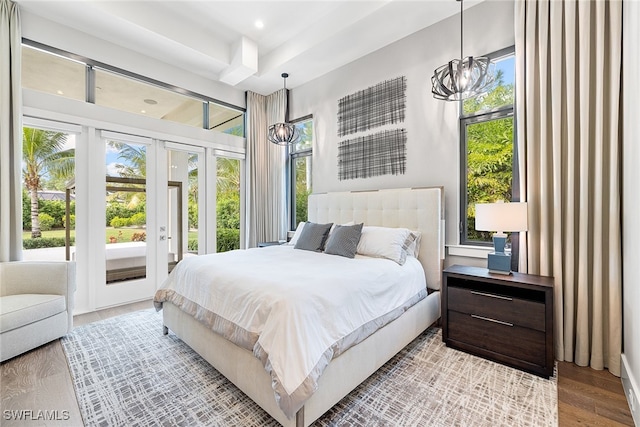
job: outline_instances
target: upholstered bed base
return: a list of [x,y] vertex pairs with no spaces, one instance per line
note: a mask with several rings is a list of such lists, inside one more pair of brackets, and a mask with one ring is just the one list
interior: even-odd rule
[[433,323],[440,317],[440,292],[433,292],[398,318],[359,344],[353,347],[331,361],[319,380],[318,389],[294,420],[289,420],[277,405],[271,383],[271,378],[260,362],[251,352],[239,347],[215,333],[171,303],[165,302],[163,306],[164,326],[172,331],[275,419],[284,426],[308,426],[355,388]]
[[444,254],[443,188],[429,188],[382,190],[378,191],[314,194],[309,197],[309,221],[321,223],[332,222],[340,224],[351,222],[388,227],[404,227],[422,232],[422,237],[418,259],[423,267],[428,287],[435,291],[409,309],[401,316],[363,341],[332,360],[318,380],[318,389],[305,404],[293,420],[286,417],[276,402],[270,376],[253,353],[234,345],[170,303],[164,302],[163,315],[166,334],[168,328],[237,386],[242,391],[284,426],[307,426],[317,419],[420,334],[440,318],[440,289],[442,265]]

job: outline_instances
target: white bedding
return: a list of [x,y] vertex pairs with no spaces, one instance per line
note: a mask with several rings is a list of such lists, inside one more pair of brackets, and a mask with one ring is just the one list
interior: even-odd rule
[[295,249],[291,246],[281,245],[187,258],[178,264],[155,296],[156,307],[160,310],[162,302],[170,301],[236,344],[254,352],[271,375],[276,399],[286,416],[292,417],[317,388],[317,380],[330,360],[395,318],[426,295],[425,274],[419,262],[411,256],[402,267],[393,261],[356,255],[355,259]]

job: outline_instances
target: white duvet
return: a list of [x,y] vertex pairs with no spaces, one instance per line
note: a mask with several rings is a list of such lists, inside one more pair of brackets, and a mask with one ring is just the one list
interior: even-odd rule
[[358,256],[354,259],[295,249],[291,246],[281,245],[186,258],[177,265],[154,298],[158,310],[164,301],[172,302],[236,344],[254,352],[271,375],[277,401],[287,416],[292,417],[317,388],[317,380],[330,360],[395,318],[426,295],[425,274],[419,262],[410,256],[402,267],[391,260]]

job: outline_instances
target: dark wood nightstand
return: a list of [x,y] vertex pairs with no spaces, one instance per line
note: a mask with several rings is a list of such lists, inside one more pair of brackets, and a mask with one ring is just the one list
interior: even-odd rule
[[442,289],[442,337],[447,346],[514,367],[547,378],[553,375],[554,365],[553,334],[553,278],[517,273],[511,275],[491,274],[487,269],[467,266],[454,265],[444,270]]

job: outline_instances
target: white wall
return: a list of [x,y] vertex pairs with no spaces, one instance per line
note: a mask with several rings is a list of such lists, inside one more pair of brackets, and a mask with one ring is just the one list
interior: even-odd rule
[[[135,73],[200,94],[240,107],[245,109],[245,96],[244,92],[233,87],[186,71],[155,59],[113,44],[109,42],[71,28],[59,24],[28,12],[21,9],[22,37],[31,40]],[[167,53],[169,59],[172,54]]]
[[[637,267],[640,256],[640,222],[637,215],[640,210],[640,193],[637,186],[640,181],[640,123],[638,119],[640,115],[640,85],[637,78],[640,74],[640,31],[638,25],[640,21],[640,3],[626,0],[623,4],[623,79],[624,83],[623,108],[624,121],[623,142],[623,275],[623,345],[622,368],[623,383],[633,414],[636,425],[640,425],[640,382],[640,300],[640,272]],[[630,389],[634,390],[635,397],[631,397]]]
[[[318,192],[429,186],[445,186],[446,244],[458,244],[459,140],[458,103],[435,100],[431,93],[431,77],[435,68],[460,55],[460,29],[459,14],[370,54],[339,69],[292,90],[290,96],[290,118],[295,118],[310,114],[314,115],[315,143],[313,150],[313,191]],[[338,100],[347,95],[399,76],[407,76],[407,98],[406,119],[403,125],[407,130],[407,166],[405,175],[388,175],[364,179],[338,180],[337,155],[337,116]],[[514,45],[513,2],[488,0],[465,11],[465,39],[464,48],[465,56],[486,54]]]

